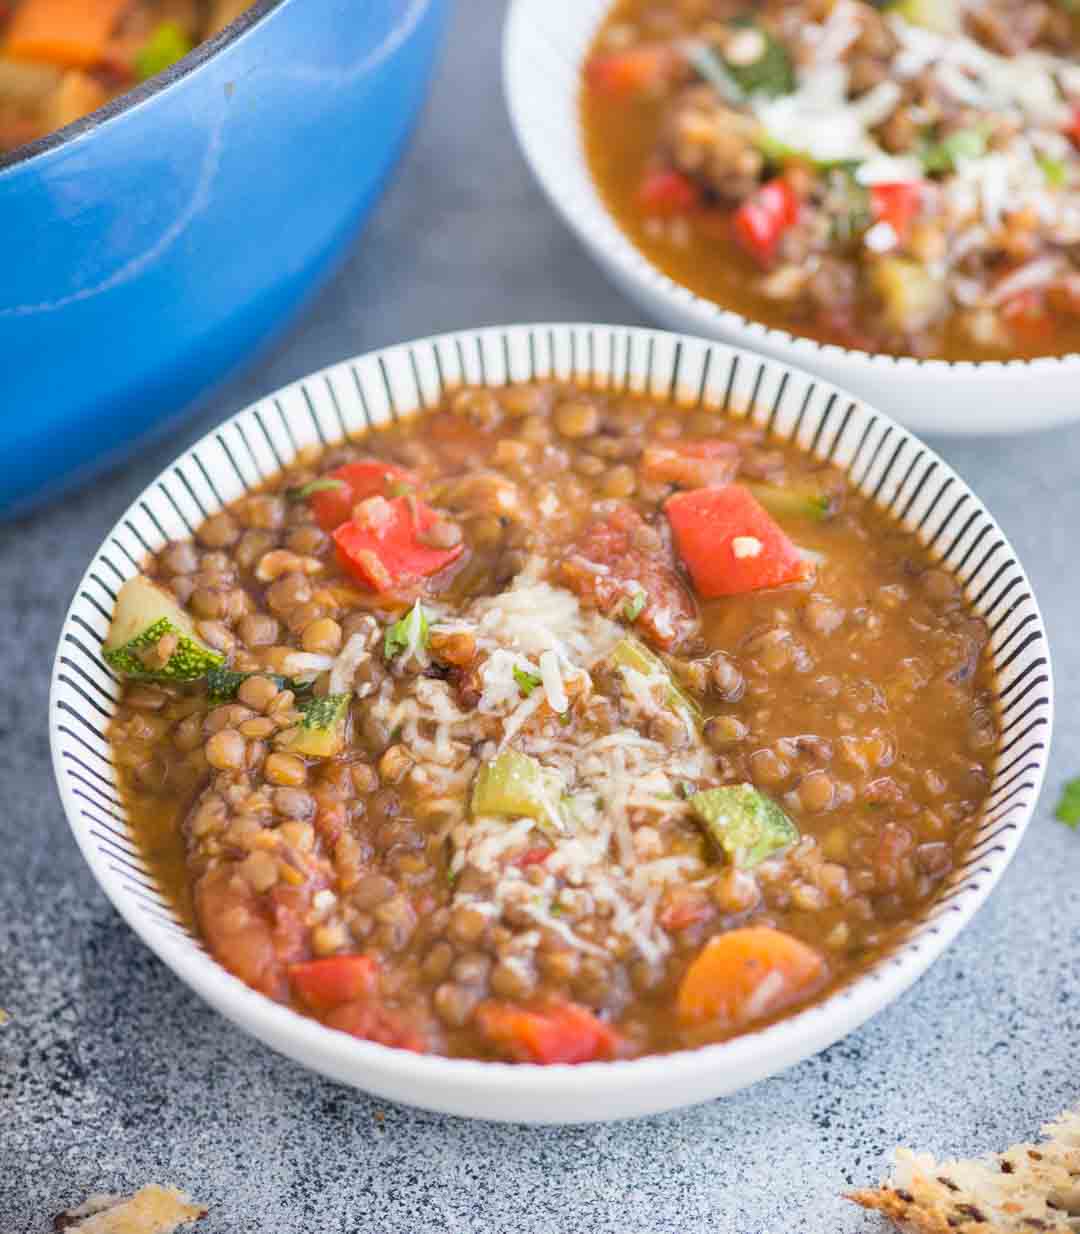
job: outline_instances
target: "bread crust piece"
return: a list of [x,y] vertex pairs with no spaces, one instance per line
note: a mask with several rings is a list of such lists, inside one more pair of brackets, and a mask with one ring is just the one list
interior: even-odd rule
[[129,1197],[105,1194],[91,1196],[80,1205],[57,1216],[54,1220],[54,1230],[80,1231],[84,1234],[171,1234],[181,1226],[199,1220],[207,1214],[207,1209],[176,1189],[150,1184]]
[[880,1212],[906,1234],[1075,1234],[1080,1206],[1080,1110],[1073,1110],[1041,1129],[1046,1138],[1038,1144],[1020,1144],[994,1156],[939,1163],[929,1156],[898,1149],[893,1176],[879,1188],[854,1191],[846,1196],[863,1207]]

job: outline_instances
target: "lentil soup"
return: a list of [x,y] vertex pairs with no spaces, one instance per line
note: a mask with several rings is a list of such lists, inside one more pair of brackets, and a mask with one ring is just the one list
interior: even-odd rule
[[171,543],[122,589],[103,654],[125,684],[110,736],[130,819],[153,872],[218,961],[250,986],[348,1034],[421,1052],[544,1063],[632,1057],[722,1040],[791,1012],[849,980],[901,939],[961,860],[979,821],[998,737],[985,630],[952,577],[836,470],[739,419],[566,384],[460,389],[432,411],[338,446],[310,450],[267,485],[205,521],[192,541]]
[[762,0],[619,0],[600,29],[585,67],[581,101],[585,150],[591,174],[607,206],[634,244],[663,272],[695,293],[770,327],[860,350],[956,360],[996,360],[1080,352],[1080,26],[1073,6],[1005,0]]

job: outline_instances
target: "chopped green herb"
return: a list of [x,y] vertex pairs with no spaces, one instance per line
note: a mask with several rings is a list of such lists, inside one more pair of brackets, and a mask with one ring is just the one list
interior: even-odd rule
[[543,683],[540,675],[515,665],[513,671],[513,676],[518,685],[521,692],[525,697],[529,697],[534,690]]
[[628,623],[633,623],[642,614],[647,602],[647,594],[644,590],[640,590],[631,598],[627,599],[623,607],[623,616]]
[[157,26],[147,41],[135,56],[135,71],[140,80],[145,80],[165,70],[180,60],[192,50],[193,44],[179,24],[173,21],[166,21]]
[[[745,97],[761,93],[772,98],[792,93],[795,88],[795,76],[792,61],[782,44],[760,25],[752,21],[743,20],[732,23],[736,30],[725,58],[725,68]],[[745,63],[734,63],[730,57],[732,48],[745,38],[756,38],[760,46],[760,53]]]
[[1053,188],[1061,188],[1067,180],[1067,166],[1063,161],[1046,156],[1038,156],[1037,161],[1049,186]]
[[1055,811],[1055,818],[1074,830],[1080,827],[1080,776],[1066,782],[1062,790],[1061,796]]
[[388,660],[410,649],[417,650],[427,647],[429,639],[430,626],[421,604],[418,600],[408,614],[387,628],[384,641],[384,655]]
[[986,153],[987,141],[985,131],[977,128],[955,130],[938,140],[925,141],[921,150],[921,157],[925,170],[930,174],[945,174],[956,170],[958,161],[964,159],[977,159]]
[[316,493],[327,491],[335,491],[347,488],[346,484],[343,480],[327,477],[321,477],[313,480],[301,486],[286,491],[286,495],[289,500],[296,501],[304,500]]

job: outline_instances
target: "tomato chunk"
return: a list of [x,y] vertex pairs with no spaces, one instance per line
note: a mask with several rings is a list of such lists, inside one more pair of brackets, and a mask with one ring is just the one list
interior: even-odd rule
[[323,1020],[325,1025],[359,1038],[391,1047],[422,1053],[428,1052],[428,1045],[422,1032],[408,1022],[402,1013],[393,1011],[375,1002],[360,1000],[344,1004],[331,1011]]
[[1053,332],[1054,322],[1042,292],[1034,288],[1020,292],[1006,301],[1001,310],[1002,317],[1016,336],[1034,342]]
[[672,80],[682,61],[680,56],[668,44],[643,45],[615,53],[595,55],[586,63],[585,78],[590,88],[598,93],[616,98],[629,98],[634,96],[655,93]]
[[343,465],[329,474],[328,479],[341,482],[342,486],[313,493],[310,498],[311,507],[317,522],[323,530],[331,532],[350,519],[354,506],[373,495],[390,496],[401,495],[396,491],[399,486],[416,488],[418,484],[417,476],[405,468],[375,459],[363,459]]
[[691,1026],[707,1023],[733,1031],[814,995],[823,985],[827,976],[826,962],[818,952],[791,935],[771,927],[754,926],[737,929],[712,938],[688,968],[678,992],[677,1007],[680,1019]]
[[673,566],[666,561],[667,551],[660,536],[632,507],[620,505],[609,517],[588,527],[560,564],[560,580],[587,604],[632,624],[654,645],[668,650],[697,630],[697,617],[694,604]]
[[923,184],[919,181],[874,184],[870,189],[871,211],[875,220],[888,223],[901,241],[905,238],[913,220],[919,212],[922,202]]
[[375,991],[379,967],[371,957],[359,955],[338,955],[291,965],[288,971],[290,983],[294,992],[308,1007],[317,1012],[326,1012],[344,1003],[370,996]]
[[643,452],[640,469],[642,479],[648,483],[659,484],[673,484],[682,488],[714,487],[723,486],[733,481],[738,471],[740,450],[734,443],[719,439],[704,439],[667,444],[648,445]]
[[783,177],[778,177],[765,184],[742,203],[733,216],[733,226],[736,239],[746,252],[760,265],[767,266],[772,262],[784,232],[798,220],[801,206],[800,199],[788,180]]
[[425,532],[442,519],[434,510],[416,499],[402,496],[388,500],[375,496],[360,504],[360,520],[355,517],[339,526],[333,533],[340,564],[364,585],[377,592],[389,591],[418,581],[437,573],[455,561],[465,549],[462,543],[446,549],[426,545],[422,538]]
[[477,1008],[476,1021],[481,1031],[502,1052],[515,1060],[540,1064],[577,1063],[613,1058],[621,1042],[620,1035],[584,1007],[570,1002],[539,1010],[529,1010],[513,1004],[488,1002]]
[[689,571],[698,593],[705,598],[734,595],[795,582],[806,576],[808,566],[796,547],[746,487],[735,484],[722,488],[703,488],[673,495],[663,506],[673,531],[678,552]]
[[701,194],[697,185],[686,176],[675,170],[658,169],[648,172],[638,191],[638,200],[644,212],[656,216],[674,216],[688,213],[701,203]]

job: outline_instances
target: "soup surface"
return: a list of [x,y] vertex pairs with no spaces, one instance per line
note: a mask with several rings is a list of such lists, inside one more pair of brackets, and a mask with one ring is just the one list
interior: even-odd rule
[[253,987],[348,1033],[407,1048],[459,1056],[550,1062],[630,1057],[723,1039],[807,1004],[881,956],[932,900],[970,842],[987,788],[998,730],[983,626],[950,576],[835,471],[741,420],[568,385],[459,390],[431,413],[324,451],[310,451],[266,487],[207,520],[193,541],[169,544],[121,594],[104,655],[126,681],[111,737],[130,816],[152,869],[220,962]]
[[3,0],[0,4],[0,154],[52,132],[88,114],[141,81],[169,67],[199,43],[212,36],[249,7],[253,0]]
[[845,0],[619,0],[598,35],[585,69],[582,110],[587,159],[600,192],[624,231],[657,267],[696,293],[768,326],[870,352],[975,360],[1060,354],[1080,350],[1080,72],[1076,61],[1078,26],[1073,6],[998,0],[905,0],[882,4]]

